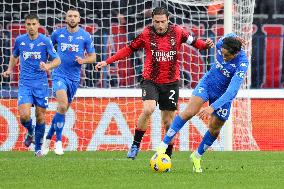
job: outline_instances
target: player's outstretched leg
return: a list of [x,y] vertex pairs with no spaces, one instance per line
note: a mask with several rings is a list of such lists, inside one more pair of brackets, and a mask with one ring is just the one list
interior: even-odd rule
[[133,160],[135,159],[139,151],[141,141],[145,133],[145,131],[137,129],[136,128],[135,133],[133,143],[127,154],[127,158],[129,158]]

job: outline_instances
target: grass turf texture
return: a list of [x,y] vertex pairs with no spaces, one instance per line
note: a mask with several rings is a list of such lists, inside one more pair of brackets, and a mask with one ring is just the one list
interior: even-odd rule
[[150,170],[149,161],[154,152],[140,152],[136,160],[127,159],[125,151],[117,151],[113,152],[65,152],[64,156],[56,156],[52,151],[46,157],[40,158],[34,157],[32,152],[0,152],[0,188],[17,188],[21,189],[28,188],[65,188],[69,189],[76,188],[110,188],[114,189],[125,188],[131,188],[135,189],[142,188],[146,189],[157,188],[207,188],[228,188],[232,189],[237,188],[255,188],[259,189],[264,188],[284,188],[284,152],[207,152],[202,160],[203,174],[192,173],[192,165],[189,159],[189,152],[175,152],[172,160],[173,166],[171,172],[167,173],[155,173]]

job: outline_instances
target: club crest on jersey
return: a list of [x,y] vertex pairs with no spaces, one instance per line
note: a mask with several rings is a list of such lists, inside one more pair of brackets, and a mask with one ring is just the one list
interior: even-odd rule
[[73,40],[73,36],[68,36],[69,41],[71,42]]
[[176,43],[174,38],[171,38],[170,41],[171,45],[174,46],[175,46]]
[[31,50],[33,49],[34,45],[33,43],[30,43],[29,46]]

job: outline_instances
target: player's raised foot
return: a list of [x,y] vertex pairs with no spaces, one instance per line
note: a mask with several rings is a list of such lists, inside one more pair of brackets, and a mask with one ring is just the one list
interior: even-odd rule
[[35,152],[35,157],[43,157],[44,155],[41,150],[39,150]]
[[64,154],[62,145],[62,141],[58,141],[55,143],[55,147],[54,151],[56,155],[63,155]]
[[193,164],[193,172],[200,173],[202,172],[201,163],[200,165],[201,159],[202,158],[197,158],[195,154],[195,152],[193,152],[190,156],[190,158]]
[[30,135],[27,131],[27,133],[25,137],[24,144],[27,148],[28,147],[32,144],[30,143],[34,143],[34,135]]
[[127,154],[127,158],[129,158],[133,160],[135,159],[139,151],[139,147],[138,149],[137,145],[132,145]]
[[49,148],[51,140],[49,139],[45,139],[42,146],[42,153],[45,155],[47,155],[50,149]]

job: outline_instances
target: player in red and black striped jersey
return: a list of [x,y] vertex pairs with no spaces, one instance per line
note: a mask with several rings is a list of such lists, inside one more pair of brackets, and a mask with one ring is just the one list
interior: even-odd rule
[[[130,56],[133,52],[143,48],[145,49],[146,59],[144,63],[144,69],[142,75],[143,79],[141,83],[143,106],[143,110],[139,118],[132,145],[127,155],[128,158],[135,159],[139,150],[140,143],[147,128],[150,118],[158,102],[161,112],[162,120],[166,131],[168,130],[177,109],[178,95],[178,82],[180,78],[180,65],[178,62],[178,53],[180,50],[182,43],[186,43],[198,49],[202,50],[214,47],[214,44],[210,38],[204,41],[197,39],[184,29],[176,25],[169,24],[169,13],[164,7],[158,7],[153,10],[152,15],[153,25],[145,28],[141,34],[137,37],[127,46],[118,51],[116,54],[110,57],[105,61],[99,62],[96,66],[96,70],[114,62]],[[166,153],[171,157],[173,145],[171,144],[168,148]]]

